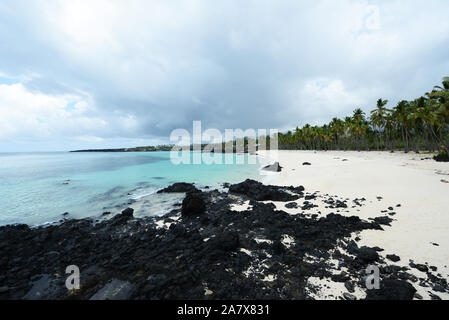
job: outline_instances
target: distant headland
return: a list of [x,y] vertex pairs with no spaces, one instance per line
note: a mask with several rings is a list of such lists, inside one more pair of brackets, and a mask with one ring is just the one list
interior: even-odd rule
[[139,147],[127,148],[107,149],[93,149],[79,150],[69,151],[72,152],[151,152],[164,151],[168,151],[172,150],[173,146],[171,145],[161,145],[159,146],[147,146]]

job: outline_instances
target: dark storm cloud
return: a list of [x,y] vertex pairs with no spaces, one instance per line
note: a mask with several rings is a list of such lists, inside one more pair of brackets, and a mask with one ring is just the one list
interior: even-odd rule
[[148,144],[167,142],[170,132],[176,128],[191,128],[193,120],[203,120],[203,128],[270,128],[287,129],[306,123],[321,123],[335,116],[344,116],[357,106],[369,110],[380,96],[394,103],[404,98],[411,99],[429,90],[447,73],[449,66],[449,24],[445,16],[449,6],[446,1],[409,1],[407,7],[400,1],[221,1],[126,1],[11,1],[0,3],[0,150],[27,149],[57,149]]

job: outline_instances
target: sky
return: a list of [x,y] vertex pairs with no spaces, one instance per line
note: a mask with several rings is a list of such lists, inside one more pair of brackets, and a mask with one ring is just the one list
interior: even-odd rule
[[388,99],[391,106],[404,99],[413,99],[429,91],[449,74],[449,2],[445,0],[338,0],[215,1],[89,0],[0,0],[0,152],[47,151],[63,151],[77,149],[128,147],[168,143],[171,132],[179,128],[191,131],[193,120],[202,121],[202,128],[231,129],[276,129],[283,131],[307,124],[323,124],[335,117],[350,115],[358,106],[366,112],[374,108],[378,98]]

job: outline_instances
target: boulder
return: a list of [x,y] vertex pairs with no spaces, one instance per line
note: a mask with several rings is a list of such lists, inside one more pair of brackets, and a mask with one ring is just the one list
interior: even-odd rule
[[377,261],[379,258],[378,252],[373,248],[369,248],[369,247],[364,246],[357,250],[357,256],[362,262],[367,263],[371,263]]
[[298,208],[298,204],[295,202],[291,202],[289,203],[288,203],[284,206],[289,209],[294,209]]
[[232,185],[229,188],[229,192],[232,193],[245,195],[248,197],[257,201],[279,201],[283,202],[292,201],[299,199],[299,195],[293,195],[283,190],[279,187],[273,186],[267,186],[259,182],[249,179],[241,183]]
[[356,297],[353,295],[349,293],[343,293],[343,296],[345,300],[356,300]]
[[205,212],[206,208],[203,193],[204,192],[198,191],[194,192],[188,192],[182,203],[181,214],[184,216],[190,216],[203,214]]
[[376,289],[368,290],[366,300],[413,300],[416,290],[411,284],[406,281],[399,280],[387,278],[380,281],[380,289]]
[[117,279],[113,279],[91,297],[90,300],[125,300],[129,299],[134,289],[134,285],[127,281],[122,281]]
[[263,169],[263,170],[273,172],[281,172],[282,168],[279,163],[280,162],[275,162],[274,164],[265,166]]
[[390,260],[391,261],[396,262],[400,261],[400,257],[394,254],[390,254],[392,255],[386,255],[386,258]]
[[134,209],[130,208],[126,208],[128,209],[123,210],[121,214],[122,214],[123,217],[133,217],[133,215]]
[[176,183],[170,186],[158,191],[157,193],[185,193],[198,191],[198,189],[193,185],[194,184],[181,182],[182,183]]

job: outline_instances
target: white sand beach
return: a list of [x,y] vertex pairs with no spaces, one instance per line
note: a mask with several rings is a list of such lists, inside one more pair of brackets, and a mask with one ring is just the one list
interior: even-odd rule
[[[378,216],[386,216],[381,211],[393,206],[395,213],[391,227],[384,227],[385,231],[364,231],[358,235],[361,239],[358,244],[372,247],[377,246],[384,249],[380,254],[384,257],[388,254],[397,254],[401,259],[396,265],[408,266],[411,259],[417,264],[426,264],[437,267],[440,274],[447,279],[449,274],[449,182],[449,163],[439,163],[431,160],[429,155],[412,153],[406,154],[398,152],[392,153],[387,152],[321,151],[258,151],[262,159],[277,159],[283,168],[281,173],[267,175],[262,181],[273,185],[292,186],[303,185],[307,192],[314,192],[352,199],[365,197],[366,201],[364,206],[356,209],[348,208],[348,212],[337,212],[344,215],[357,215],[362,219],[374,218]],[[321,297],[325,299],[330,291],[335,298],[340,295],[341,284],[335,285],[330,284],[327,292],[323,292]],[[415,288],[424,299],[429,299],[430,288],[424,288],[414,283]],[[317,202],[318,207],[310,211],[319,211],[323,214],[335,212],[335,209],[326,209],[322,203]],[[284,204],[276,203],[278,208],[293,214],[301,211],[301,209],[285,209]],[[411,272],[419,278],[426,278],[426,274],[412,268]],[[449,294],[431,291],[443,299],[449,299]],[[304,166],[303,162],[310,162],[311,166]],[[376,197],[382,197],[381,201]]]

